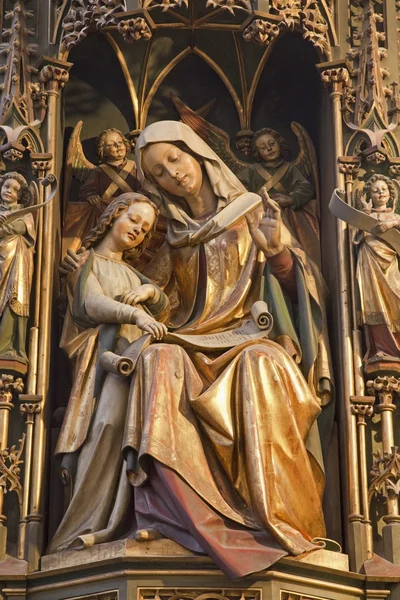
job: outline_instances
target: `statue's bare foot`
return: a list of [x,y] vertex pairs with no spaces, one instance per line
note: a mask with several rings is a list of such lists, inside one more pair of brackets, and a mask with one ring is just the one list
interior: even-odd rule
[[150,529],[139,529],[135,534],[135,540],[139,542],[144,542],[153,541],[161,538],[164,537],[163,535],[156,530],[152,528],[148,528]]

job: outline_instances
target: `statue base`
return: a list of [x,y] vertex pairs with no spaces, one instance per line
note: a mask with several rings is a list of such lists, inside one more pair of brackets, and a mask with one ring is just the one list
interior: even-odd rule
[[5,373],[5,372],[13,374],[13,375],[22,376],[26,375],[28,369],[28,365],[26,361],[18,356],[8,355],[0,356],[0,373]]
[[27,575],[2,575],[3,582],[17,600],[108,600],[359,600],[367,598],[384,600],[398,585],[399,578],[371,576],[349,572],[347,555],[322,549],[296,557],[286,557],[266,570],[235,581],[229,580],[207,556],[195,555],[167,538],[150,542],[137,542],[133,540],[123,540],[99,545],[83,550],[71,550],[42,557],[41,570]]

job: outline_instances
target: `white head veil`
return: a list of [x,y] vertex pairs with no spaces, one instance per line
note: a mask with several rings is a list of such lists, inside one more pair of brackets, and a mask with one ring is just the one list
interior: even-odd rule
[[136,160],[139,176],[145,189],[151,194],[153,199],[160,207],[166,216],[186,224],[190,219],[184,209],[180,207],[159,187],[146,181],[142,163],[142,151],[149,144],[159,142],[165,142],[169,143],[182,142],[194,153],[201,158],[212,187],[218,199],[218,211],[236,198],[246,193],[244,186],[217,155],[189,126],[177,121],[161,121],[150,125],[144,129],[137,141],[136,148]]

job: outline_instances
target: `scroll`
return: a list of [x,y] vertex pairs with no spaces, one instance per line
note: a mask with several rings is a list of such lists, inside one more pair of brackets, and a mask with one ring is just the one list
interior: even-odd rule
[[347,204],[339,195],[345,193],[341,190],[335,189],[331,197],[329,208],[332,213],[335,216],[356,228],[371,233],[377,237],[382,239],[388,244],[400,255],[400,232],[396,229],[391,229],[387,232],[381,233],[376,232],[375,228],[377,224],[377,220],[361,211]]
[[[273,317],[269,312],[267,304],[263,301],[254,302],[251,310],[252,318],[244,323],[241,327],[230,330],[212,334],[196,335],[189,335],[170,332],[162,339],[163,343],[177,344],[189,349],[202,350],[226,350],[247,342],[268,337],[273,325]],[[100,358],[100,365],[105,371],[126,376],[131,375],[142,352],[154,341],[151,335],[145,334],[129,346],[121,356],[109,351],[103,353]]]
[[132,360],[132,359],[126,356],[122,356],[118,355],[110,351],[106,351],[101,354],[99,362],[101,367],[106,371],[112,373],[119,374],[125,376],[131,375],[134,369],[135,365]]

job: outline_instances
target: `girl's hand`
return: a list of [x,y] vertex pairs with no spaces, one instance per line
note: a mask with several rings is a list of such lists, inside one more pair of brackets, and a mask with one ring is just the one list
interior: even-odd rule
[[154,298],[156,294],[157,290],[154,285],[150,284],[143,284],[133,291],[127,292],[120,297],[120,302],[133,306]]
[[135,311],[134,322],[141,330],[152,335],[153,338],[159,341],[166,335],[168,331],[166,326],[164,324],[157,321],[152,317],[139,308]]
[[62,276],[66,276],[70,273],[78,269],[81,265],[83,256],[79,256],[79,252],[75,253],[72,249],[68,249],[67,252],[62,261],[59,268],[59,271]]

